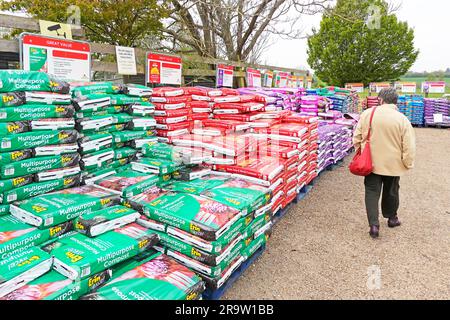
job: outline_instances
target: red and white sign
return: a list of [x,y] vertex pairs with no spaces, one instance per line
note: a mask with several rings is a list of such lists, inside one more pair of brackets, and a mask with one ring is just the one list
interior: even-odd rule
[[288,86],[288,80],[289,74],[285,72],[280,72],[277,74],[276,81],[276,87],[283,88],[289,87]]
[[417,89],[417,84],[414,82],[402,82],[404,83],[399,83],[399,86],[402,93],[416,93]]
[[262,87],[262,85],[261,72],[258,70],[250,68],[247,68],[246,72],[247,80],[247,86],[250,87]]
[[444,81],[437,81],[433,82],[427,81],[429,82],[423,82],[422,85],[422,92],[425,92],[425,86],[428,85],[429,91],[427,92],[431,93],[444,94],[446,90],[446,82]]
[[380,93],[382,89],[389,88],[391,87],[390,83],[385,83],[381,82],[379,83],[372,83],[370,84],[371,90],[371,92],[375,91],[376,93]]
[[180,57],[168,55],[153,53],[149,52],[147,56],[146,82],[152,84],[179,85],[181,85],[182,81],[182,60]]
[[345,86],[345,88],[350,90],[354,90],[358,93],[363,93],[364,91],[364,84],[362,83],[347,83]]
[[216,86],[219,87],[228,87],[232,88],[233,86],[234,67],[232,66],[225,65],[221,64],[217,65]]
[[59,79],[67,81],[90,81],[90,70],[91,62],[90,47],[89,43],[85,42],[56,38],[33,34],[25,33],[21,35],[21,55],[22,69],[29,71],[38,71],[45,72]]

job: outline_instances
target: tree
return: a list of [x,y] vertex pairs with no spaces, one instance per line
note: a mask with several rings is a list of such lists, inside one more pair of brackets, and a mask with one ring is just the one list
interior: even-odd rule
[[10,1],[3,1],[0,5],[0,10],[14,11],[24,11],[32,16],[36,18],[58,22],[66,22],[69,17],[74,13],[67,9],[72,5],[79,7],[81,15],[80,16],[81,25],[84,27],[88,40],[126,46],[138,46],[150,36],[158,35],[163,27],[161,20],[167,17],[168,12],[166,6],[157,0],[118,0],[114,1],[104,0],[60,0],[56,1],[40,0],[12,0]]
[[170,10],[170,17],[164,31],[168,41],[164,46],[171,50],[185,53],[192,52],[204,57],[219,58],[224,58],[235,61],[253,61],[258,60],[259,56],[270,42],[270,35],[284,36],[295,38],[299,38],[299,31],[296,26],[299,19],[299,14],[314,14],[324,9],[329,0],[183,0],[167,0]]
[[409,70],[416,60],[419,53],[414,47],[414,32],[406,22],[400,22],[385,0],[338,0],[335,7],[328,11],[322,19],[319,30],[313,30],[313,34],[308,40],[308,62],[319,78],[331,85],[342,86],[346,83],[361,82],[366,85],[371,82],[382,81],[396,81]]

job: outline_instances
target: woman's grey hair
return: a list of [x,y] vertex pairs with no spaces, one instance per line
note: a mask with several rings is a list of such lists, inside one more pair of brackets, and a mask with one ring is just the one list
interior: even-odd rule
[[379,98],[386,104],[397,104],[398,100],[398,94],[395,88],[389,87],[391,88],[386,88],[381,90],[379,94]]

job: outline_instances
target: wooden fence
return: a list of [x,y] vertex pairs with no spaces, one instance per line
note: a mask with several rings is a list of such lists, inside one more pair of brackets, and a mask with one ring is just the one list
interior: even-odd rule
[[[305,76],[305,83],[308,76],[308,71],[296,69],[275,66],[254,64],[216,59],[191,55],[181,55],[183,62],[183,83],[187,82],[186,79],[213,78],[216,76],[215,65],[220,64],[230,65],[235,67],[234,77],[238,86],[245,86],[245,69],[248,68],[285,72],[298,76]],[[115,60],[116,51],[114,45],[100,43],[90,42],[91,53],[96,54],[92,59],[92,66],[91,70],[95,73],[104,73],[117,75],[117,66],[116,62],[110,62],[99,59],[95,57],[105,57],[109,55],[115,58],[107,60]],[[35,19],[4,14],[0,14],[0,27],[14,29],[24,30],[36,33],[40,33],[39,21]],[[0,54],[16,57],[19,62],[19,40],[0,39]],[[135,48],[138,77],[132,77],[134,82],[144,82],[145,66],[145,57],[147,50],[140,48]],[[72,26],[72,34],[74,39],[85,40],[83,29],[77,26]]]

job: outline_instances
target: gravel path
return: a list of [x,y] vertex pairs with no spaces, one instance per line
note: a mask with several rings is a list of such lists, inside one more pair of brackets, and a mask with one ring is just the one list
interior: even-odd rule
[[[383,222],[380,240],[369,239],[363,196],[363,180],[350,174],[347,169],[348,159],[345,166],[333,172],[326,172],[321,178],[306,199],[296,206],[275,228],[265,253],[234,285],[226,294],[225,299],[421,299],[448,299],[450,295],[450,130],[416,129],[418,151],[416,169],[401,180],[401,206],[399,215],[403,223],[402,227],[392,230]],[[377,266],[381,272],[381,289],[368,289],[368,274],[371,266]]]

